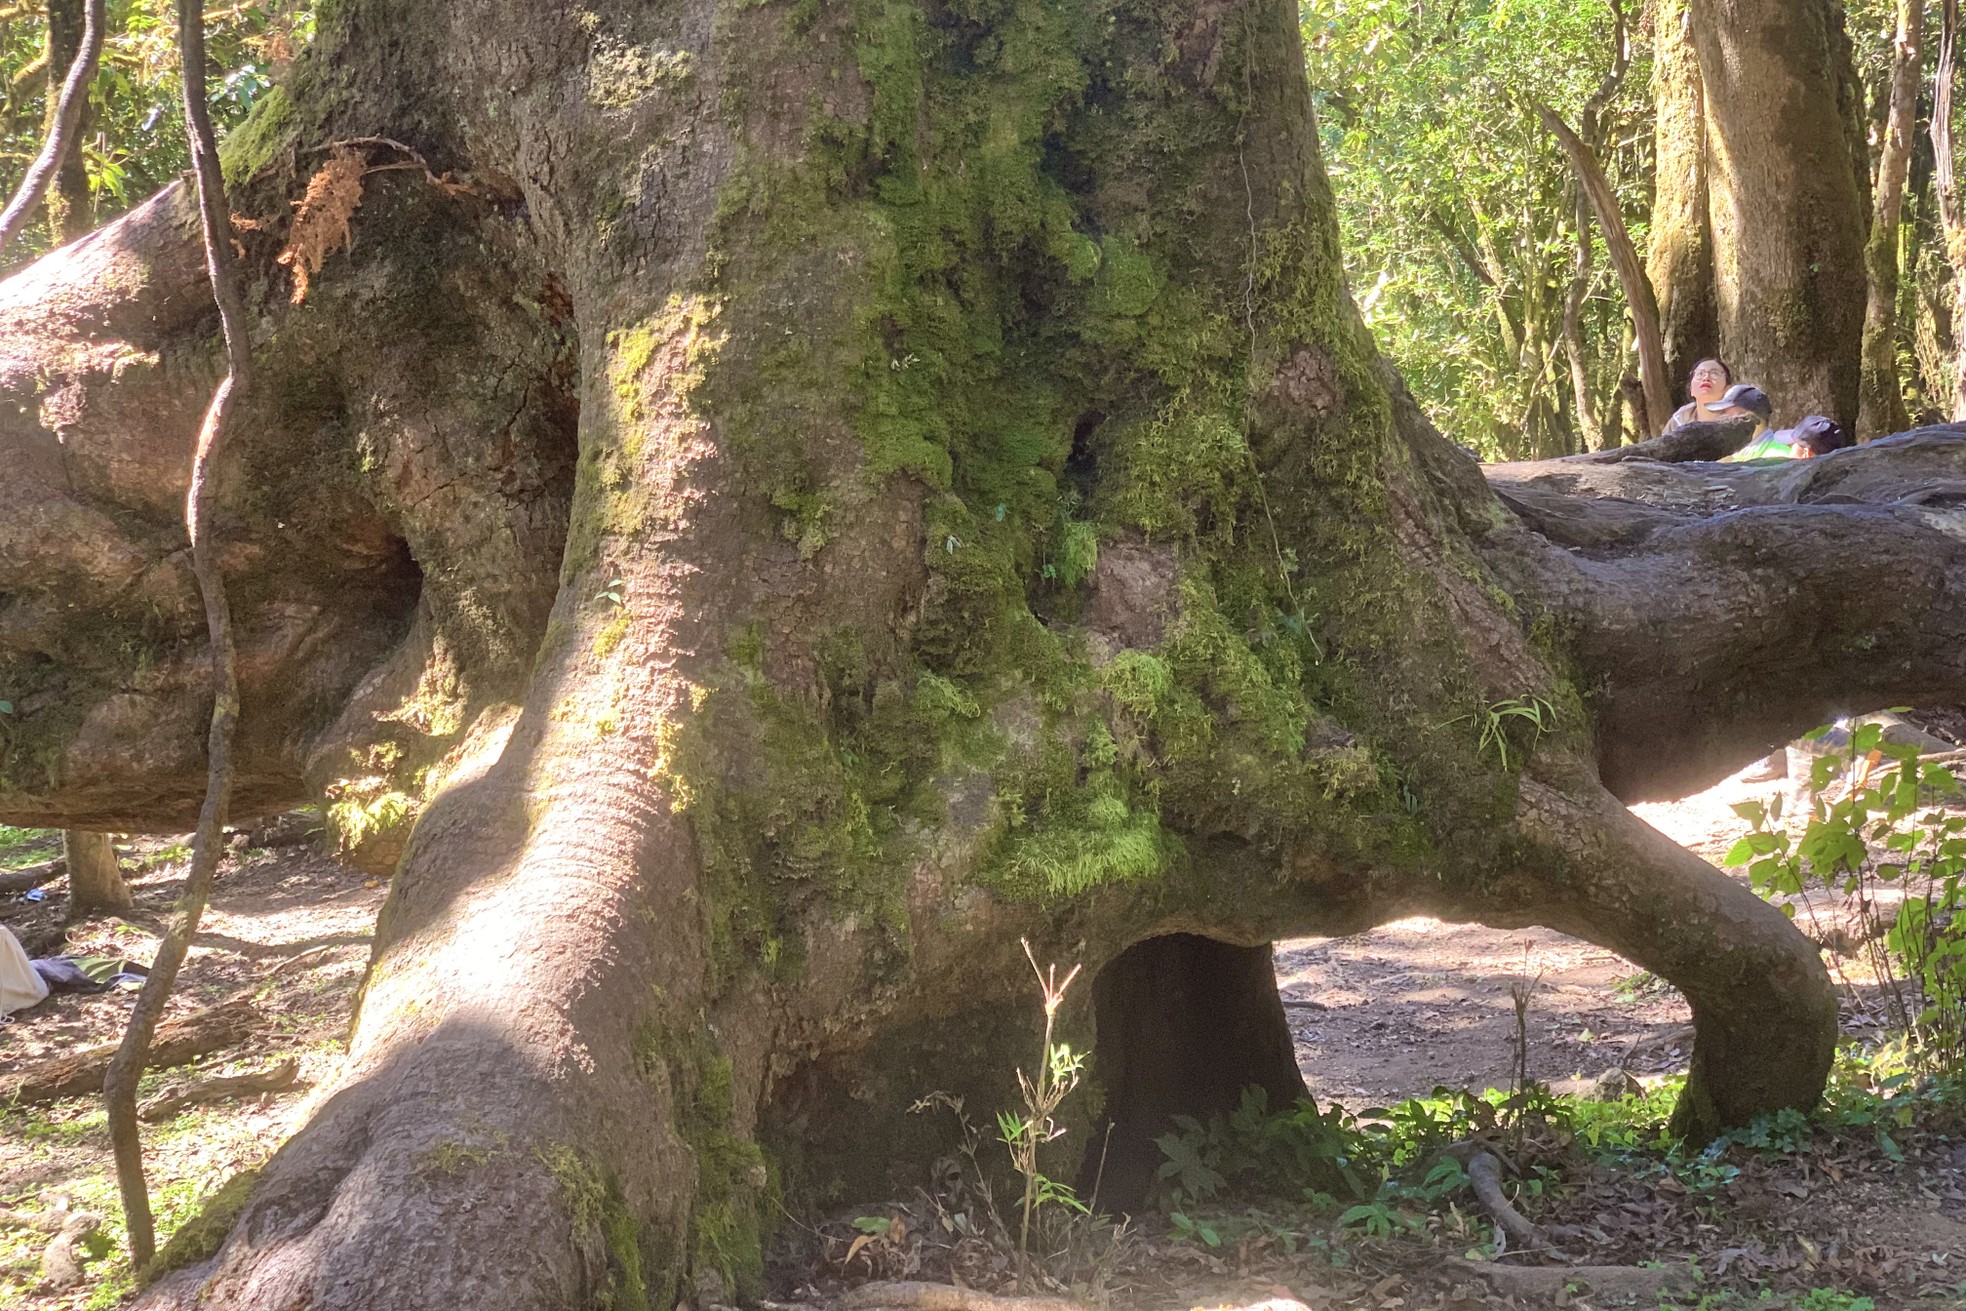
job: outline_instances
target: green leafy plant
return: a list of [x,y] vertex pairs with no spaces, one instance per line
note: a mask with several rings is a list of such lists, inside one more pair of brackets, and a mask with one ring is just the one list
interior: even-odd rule
[[[1799,836],[1791,831],[1780,797],[1741,803],[1733,808],[1752,828],[1724,857],[1727,864],[1745,868],[1755,889],[1770,899],[1781,898],[1785,914],[1815,913],[1807,894],[1816,885],[1851,899],[1864,929],[1862,950],[1881,983],[1895,1026],[1907,1036],[1916,1060],[1931,1070],[1957,1070],[1966,1065],[1966,816],[1934,804],[1959,797],[1959,782],[1945,766],[1920,760],[1917,747],[1887,742],[1881,724],[1852,725],[1842,746],[1813,761],[1810,796]],[[1898,890],[1895,914],[1883,890],[1889,886]],[[1819,740],[1832,730],[1824,728],[1809,735]]]
[[1794,1311],[1876,1311],[1875,1301],[1871,1298],[1829,1288],[1816,1288],[1793,1300]]
[[[1479,712],[1447,721],[1451,724],[1474,722],[1479,726],[1478,752],[1494,751],[1504,771],[1514,768],[1533,751],[1537,740],[1557,724],[1558,712],[1551,702],[1539,695],[1525,698],[1507,698],[1484,705]],[[1528,733],[1528,742],[1519,748],[1512,748],[1510,730]]]
[[1371,1146],[1367,1137],[1340,1106],[1321,1111],[1307,1099],[1273,1112],[1261,1087],[1245,1088],[1239,1106],[1227,1115],[1212,1117],[1206,1125],[1189,1116],[1175,1116],[1175,1130],[1154,1140],[1164,1156],[1157,1173],[1164,1201],[1174,1209],[1212,1201],[1229,1188],[1297,1202],[1340,1192],[1355,1199],[1370,1196],[1383,1173],[1365,1157]]

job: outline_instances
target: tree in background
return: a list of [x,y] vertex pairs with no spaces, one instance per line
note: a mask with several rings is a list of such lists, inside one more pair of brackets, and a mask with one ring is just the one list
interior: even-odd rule
[[129,888],[121,873],[112,839],[108,834],[67,829],[63,834],[63,847],[70,898],[67,917],[72,921],[104,914],[120,914],[130,910],[134,904]]
[[1691,6],[1691,34],[1698,61],[1705,126],[1708,201],[1720,353],[1741,377],[1767,390],[1783,423],[1817,412],[1855,424],[1866,289],[1863,250],[1867,215],[1845,111],[1853,78],[1840,5],[1832,0],[1709,0]]
[[[77,236],[169,183],[187,167],[171,0],[109,0],[107,41],[84,115],[88,126],[49,193],[47,213],[4,253],[8,267]],[[38,151],[47,126],[52,90],[58,89],[80,37],[82,0],[29,0],[0,11],[0,194],[10,193],[27,161]],[[272,77],[312,35],[311,0],[235,0],[209,13],[212,104],[222,127],[239,122],[271,84]]]
[[[1604,159],[1659,304],[1667,371],[1677,387],[1698,357],[1720,355],[1769,388],[1785,411],[1854,412],[1862,368],[1877,380],[1868,435],[1950,411],[1955,364],[1953,287],[1926,128],[1929,88],[1912,99],[1910,141],[1890,127],[1894,87],[1901,103],[1907,69],[1896,37],[1906,6],[1895,0],[1825,0],[1761,10],[1703,9],[1738,35],[1709,39],[1710,55],[1739,58],[1743,71],[1709,105],[1686,0],[1656,0],[1635,13],[1632,82],[1652,91],[1615,100]],[[1579,123],[1592,87],[1613,65],[1607,9],[1533,4],[1424,6],[1309,0],[1302,6],[1312,69],[1334,89],[1317,92],[1355,279],[1372,326],[1407,371],[1417,395],[1457,438],[1501,455],[1588,441],[1590,407],[1552,394],[1548,351],[1524,351],[1522,341],[1563,316],[1554,308],[1580,262],[1560,269],[1553,243],[1520,240],[1524,224],[1575,230],[1556,145],[1519,134],[1512,108],[1543,86],[1560,116]],[[1621,289],[1597,277],[1583,324],[1595,395],[1634,372]],[[1920,42],[1918,74],[1930,88],[1934,42]],[[1768,131],[1771,115],[1807,125],[1805,132]],[[1860,352],[1859,320],[1873,323],[1868,357]],[[1724,247],[1715,246],[1714,215],[1729,217]],[[1888,143],[1908,145],[1908,163],[1895,165]],[[1722,336],[1721,297],[1735,307]],[[1719,192],[1711,184],[1717,159],[1726,165]],[[1544,180],[1523,201],[1525,178]],[[1715,129],[1716,112],[1735,127]]]
[[1898,303],[1900,298],[1903,200],[1917,125],[1921,86],[1925,0],[1898,0],[1898,10],[1872,189],[1873,211],[1865,251],[1868,292],[1862,346],[1862,369],[1857,435],[1863,441],[1903,430],[1909,424],[1899,367]]
[[1383,0],[1309,0],[1300,7],[1310,75],[1340,206],[1347,259],[1367,322],[1406,375],[1418,398],[1454,438],[1510,458],[1559,454],[1617,441],[1628,431],[1620,384],[1633,367],[1626,318],[1602,236],[1594,233],[1571,167],[1537,118],[1538,103],[1583,126],[1621,200],[1627,223],[1642,236],[1649,153],[1649,107],[1631,89],[1646,84],[1649,41],[1625,45],[1617,11],[1603,0],[1415,6]]
[[1704,103],[1696,53],[1692,44],[1689,0],[1659,0],[1653,22],[1654,183],[1646,267],[1659,306],[1668,373],[1678,389],[1699,359],[1720,355],[1713,263]]

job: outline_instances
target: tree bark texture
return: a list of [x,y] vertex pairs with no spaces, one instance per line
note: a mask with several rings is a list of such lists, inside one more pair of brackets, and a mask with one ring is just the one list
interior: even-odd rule
[[68,873],[70,900],[67,914],[71,920],[104,914],[125,913],[133,907],[132,897],[119,869],[113,842],[108,834],[69,830],[63,834],[63,849]]
[[1839,99],[1849,55],[1834,0],[1715,0],[1689,7],[1706,121],[1709,219],[1712,233],[1720,349],[1740,381],[1754,382],[1770,394],[1781,425],[1817,412],[1854,425],[1857,408],[1862,325],[1865,212]]
[[[92,129],[94,114],[84,89],[76,115],[72,144],[65,152],[44,199],[54,245],[65,245],[93,229],[93,205],[82,144]],[[64,81],[84,45],[88,0],[48,0],[48,82],[45,132],[52,133],[56,127]]]
[[1653,91],[1655,116],[1655,185],[1647,251],[1647,273],[1658,303],[1666,367],[1677,396],[1698,359],[1719,356],[1720,346],[1709,200],[1706,116],[1697,54],[1693,46],[1689,0],[1661,0],[1654,17]]
[[1897,358],[1902,206],[1916,126],[1922,64],[1925,0],[1899,0],[1886,121],[1877,163],[1871,226],[1865,249],[1867,296],[1862,343],[1862,369],[1856,434],[1861,441],[1900,431],[1909,426]]
[[1966,198],[1961,195],[1956,175],[1957,163],[1954,148],[1954,94],[1956,89],[1960,20],[1958,0],[1942,0],[1940,35],[1934,73],[1930,136],[1934,153],[1934,190],[1947,260],[1951,273],[1951,334],[1954,342],[1951,394],[1947,399],[1953,420],[1966,419],[1966,350],[1958,346],[1966,321]]
[[[1232,1080],[1293,1092],[1261,957],[1280,936],[1358,932],[1410,912],[1579,933],[1668,978],[1692,999],[1700,1037],[1679,1126],[1694,1135],[1818,1097],[1835,1042],[1835,1000],[1814,948],[1775,911],[1631,817],[1621,802],[1711,780],[1818,721],[1840,669],[1849,711],[1966,691],[1966,678],[1913,615],[1960,612],[1953,511],[1890,473],[1948,478],[1949,429],[1812,462],[1823,495],[1625,452],[1483,473],[1430,428],[1349,304],[1290,4],[1065,4],[1017,9],[595,4],[576,12],[503,0],[349,1],[324,12],[317,44],[227,147],[260,383],[243,398],[216,508],[239,644],[238,819],[314,798],[392,882],[341,1083],[263,1171],[221,1251],[146,1294],[149,1305],[257,1308],[672,1306],[704,1272],[747,1294],[776,1208],[889,1195],[953,1145],[955,1125],[906,1108],[939,1088],[983,1119],[1013,1103],[1043,1022],[1020,942],[1095,977],[1066,1001],[1062,1036],[1091,1049],[1119,1156],[1147,1148],[1164,1115],[1218,1109]],[[0,682],[16,706],[0,771],[0,821],[182,831],[202,795],[207,649],[177,509],[218,358],[192,200],[178,189],[0,286],[0,434]],[[280,254],[326,143],[369,141],[352,250],[328,257],[299,305]],[[1479,730],[1493,706],[1535,696],[1556,713],[1503,760]],[[1920,607],[1858,578],[1871,545],[1906,563]],[[1095,1126],[1080,1100],[1053,1175],[1087,1160]],[[414,147],[445,182],[408,168],[382,137]],[[1206,995],[1227,999],[1219,1032],[1193,1013]]]

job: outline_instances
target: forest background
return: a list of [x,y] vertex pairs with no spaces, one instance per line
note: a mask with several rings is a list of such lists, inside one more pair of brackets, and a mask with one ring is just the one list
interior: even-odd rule
[[[1636,250],[1650,257],[1658,168],[1661,42],[1683,41],[1683,0],[1309,0],[1299,6],[1307,60],[1355,298],[1374,334],[1439,428],[1490,459],[1530,459],[1604,448],[1635,440],[1638,361],[1631,314],[1606,242],[1561,148],[1536,111],[1545,105],[1577,130],[1601,162]],[[172,23],[167,0],[115,0],[79,154],[41,217],[5,254],[13,268],[140,202],[186,167]],[[1895,247],[1898,281],[1894,356],[1905,415],[1917,422],[1949,417],[1958,350],[1953,329],[1954,277],[1948,261],[1929,131],[1937,13],[1922,47],[1916,123]],[[49,98],[67,64],[62,25],[79,32],[81,0],[25,0],[0,8],[0,185],[10,191],[42,142]],[[211,93],[220,131],[241,120],[313,31],[313,6],[293,0],[240,0],[210,8]],[[1833,6],[1832,78],[1853,145],[1862,142],[1867,171],[1859,181],[1868,201],[1882,156],[1899,10],[1896,0],[1852,0]]]
[[[1634,319],[1646,312],[1625,302],[1634,285],[1630,266],[1614,277],[1611,256],[1627,233],[1644,257],[1660,255],[1654,211],[1684,173],[1659,166],[1674,129],[1661,121],[1673,41],[1685,42],[1684,7],[1660,0],[1649,10],[1589,4],[1313,5],[1299,10],[1328,162],[1338,192],[1354,298],[1418,395],[1450,435],[1494,458],[1550,455],[1627,441],[1660,418],[1658,405],[1635,401]],[[45,250],[133,204],[182,167],[171,45],[159,3],[113,5],[109,48],[93,94],[83,153],[18,255]],[[1909,201],[1878,223],[1898,305],[1886,345],[1897,424],[1957,406],[1957,353],[1952,344],[1953,291],[1936,214],[1944,146],[1934,153],[1922,123],[1896,139],[1912,144]],[[1929,96],[1937,54],[1892,79],[1893,35],[1908,9],[1861,11],[1824,3],[1830,34],[1811,70],[1834,104],[1810,123],[1810,140],[1836,164],[1847,203],[1839,213],[1853,235],[1871,221],[1858,195],[1892,172],[1884,148],[1888,81],[1921,89],[1913,104]],[[270,2],[215,7],[203,16],[214,33],[209,92],[225,122],[237,123],[278,79],[280,66],[310,38],[310,11]],[[76,33],[77,4],[49,0],[3,10],[10,162],[17,171],[31,155],[47,119],[47,101]],[[1492,687],[1460,718],[1400,714],[1396,727],[1409,734],[1467,725],[1468,749],[1482,757],[1494,750],[1502,774],[1514,773],[1560,713],[1580,722],[1574,697],[1564,711],[1515,680]],[[568,593],[608,609],[609,636],[590,649],[602,658],[649,663],[636,645],[613,656],[636,617],[629,575],[603,570]],[[1322,664],[1324,654],[1299,611],[1281,536],[1266,497],[1261,501],[1270,546],[1253,575],[1266,581],[1273,561],[1290,609],[1275,611],[1283,622],[1246,639],[1269,647],[1274,633],[1297,632]],[[1821,263],[1856,294],[1816,303],[1840,311],[1862,307],[1867,276],[1858,243],[1841,247],[1853,257]],[[1746,845],[1764,888],[1782,873],[1783,835],[1767,830]],[[1235,197],[1232,223],[1257,226],[1250,175],[1256,152],[1244,158],[1239,127],[1220,162],[1241,165],[1247,199]],[[1587,205],[1573,170],[1581,152],[1603,164],[1613,204]],[[447,380],[469,389],[476,379],[442,358],[416,362],[416,380]],[[382,333],[360,318],[355,341],[417,331],[423,305]],[[1290,48],[1290,8],[1272,13],[1269,52]],[[1398,554],[1392,537],[1373,537],[1355,554],[1378,561]],[[1234,293],[1248,294],[1253,361],[1255,272],[1234,272]],[[1829,335],[1855,372],[1856,333],[1840,326]],[[1753,139],[1797,130],[1780,116],[1762,113]],[[1966,860],[1956,828],[1942,828],[1934,837],[1950,859]],[[1293,48],[1276,84],[1302,97]],[[1359,595],[1334,584],[1326,592],[1340,618]],[[1887,627],[1885,639],[1915,654],[1919,634]],[[900,373],[919,358],[905,353],[878,365],[877,377]],[[1582,148],[1558,149],[1558,123],[1573,124]],[[301,153],[322,136],[312,127],[280,148]],[[591,851],[605,855],[634,850],[632,842],[595,840]],[[1684,374],[1686,337],[1675,330],[1674,377]],[[1945,555],[1931,539],[1919,538],[1920,565]],[[1717,254],[1707,261],[1710,279],[1734,276]],[[1836,592],[1839,618],[1849,617],[1860,599]],[[1887,446],[1851,452],[1844,462],[1891,455]],[[949,558],[961,544],[952,533],[931,541]],[[363,234],[364,255],[387,240],[373,226]],[[1875,562],[1863,556],[1862,584],[1874,593]],[[1513,616],[1514,600],[1499,592],[1484,599]],[[1910,774],[1899,793],[1916,802],[1921,779]],[[1219,305],[1230,282],[1222,278],[1206,293]],[[1949,895],[1957,898],[1959,864],[1948,865]],[[1276,501],[1289,516],[1315,500]],[[727,1152],[750,1181],[752,1158]],[[608,136],[601,151],[612,161],[623,153]],[[1511,727],[1534,732],[1527,744],[1508,738]],[[1812,557],[1813,552],[1768,551],[1783,560]],[[1940,628],[1948,652],[1958,650],[1957,637]],[[1762,355],[1764,365],[1780,367],[1783,355]],[[1386,641],[1420,658],[1422,647]],[[1234,651],[1246,640],[1223,628]],[[998,500],[993,522],[1004,523],[1006,506]],[[1307,355],[1311,383],[1324,376]],[[1839,850],[1863,850],[1854,836]],[[1751,526],[1779,520],[1747,515]],[[537,1102],[521,1108],[536,1122]],[[1420,810],[1418,792],[1403,809]],[[1722,0],[1706,16],[1729,11]]]

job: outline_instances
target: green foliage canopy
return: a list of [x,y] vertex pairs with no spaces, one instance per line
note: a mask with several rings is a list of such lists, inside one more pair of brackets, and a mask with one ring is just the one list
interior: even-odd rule
[[[106,220],[155,192],[187,168],[173,0],[109,0],[109,30],[99,71],[90,91],[90,129],[81,140],[96,220]],[[311,0],[233,0],[208,8],[209,94],[220,133],[242,120],[279,70],[313,35]],[[48,0],[0,5],[0,188],[10,195],[42,144],[49,86],[58,85],[62,70],[48,73]],[[5,255],[10,268],[50,248],[54,240],[42,218]]]
[[[1366,320],[1430,413],[1451,437],[1496,456],[1553,455],[1600,444],[1622,430],[1617,381],[1632,365],[1624,303],[1595,223],[1586,219],[1579,350],[1593,415],[1579,415],[1563,335],[1563,307],[1577,269],[1579,210],[1576,184],[1560,151],[1535,118],[1539,100],[1574,125],[1617,61],[1617,25],[1607,0],[1302,0],[1301,24],[1327,165],[1336,188],[1350,277]],[[1650,195],[1649,43],[1633,37],[1630,60],[1603,113],[1602,161],[1623,203],[1627,225],[1641,245]]]

